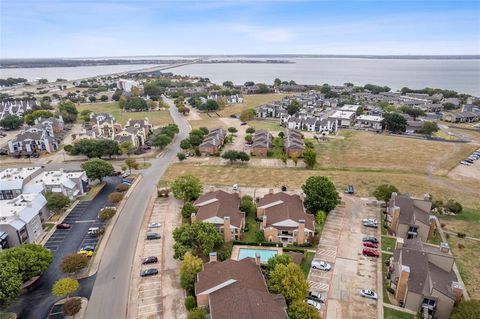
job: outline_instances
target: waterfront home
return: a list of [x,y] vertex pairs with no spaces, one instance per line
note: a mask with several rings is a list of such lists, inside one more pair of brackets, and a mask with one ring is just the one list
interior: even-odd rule
[[399,195],[393,191],[387,210],[387,214],[385,218],[386,225],[390,233],[394,234],[397,237],[403,238],[405,239],[418,238],[425,242],[433,237],[436,226],[436,217],[431,212],[432,203],[428,195],[425,195],[424,199],[410,197],[408,194]]
[[261,198],[257,205],[257,218],[262,220],[261,225],[265,237],[268,241],[277,242],[281,242],[285,244],[304,244],[309,242],[313,239],[315,230],[315,221],[313,215],[306,213],[304,207],[302,198],[298,195],[290,195],[284,192],[274,193],[271,188],[268,194]]
[[240,198],[238,193],[230,193],[220,190],[214,191],[212,188],[210,191],[201,196],[194,202],[194,206],[197,208],[197,212],[192,214],[191,218],[192,222],[196,221],[200,221],[213,224],[222,235],[223,233],[225,242],[227,242],[240,239],[242,233],[245,227],[245,213],[239,210],[240,202]]
[[454,258],[449,252],[449,247],[447,243],[443,243],[439,246],[436,246],[424,243],[417,238],[413,239],[406,239],[398,238],[394,254],[390,259],[387,278],[389,286],[394,290],[394,296],[400,306],[418,313],[422,318],[433,319],[449,319],[453,309],[461,300],[463,293],[463,287],[460,283],[454,271]]
[[260,257],[254,258],[246,258],[238,261],[231,259],[221,262],[217,261],[217,257],[216,253],[210,253],[210,261],[203,266],[203,270],[197,274],[195,285],[195,294],[198,307],[206,308],[209,313],[209,318],[214,319],[243,319],[247,318],[278,319],[287,319],[288,317],[286,312],[287,306],[283,295],[271,294],[268,290],[260,265]]

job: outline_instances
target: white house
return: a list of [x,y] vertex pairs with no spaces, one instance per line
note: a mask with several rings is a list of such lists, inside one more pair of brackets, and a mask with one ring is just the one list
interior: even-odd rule
[[330,120],[335,121],[336,121],[338,127],[350,127],[352,124],[354,120],[355,116],[355,112],[341,111],[335,111],[329,118]]
[[380,130],[382,129],[382,125],[383,117],[379,116],[371,115],[359,115],[355,120],[356,125],[360,127],[361,128],[371,128],[375,130]]

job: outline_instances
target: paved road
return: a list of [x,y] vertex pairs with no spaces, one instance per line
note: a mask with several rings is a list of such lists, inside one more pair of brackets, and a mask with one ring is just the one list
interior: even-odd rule
[[142,179],[131,194],[121,214],[118,219],[105,248],[99,268],[91,297],[88,304],[85,319],[108,319],[112,318],[119,319],[126,316],[130,278],[137,240],[144,214],[146,210],[150,196],[156,192],[156,184],[170,163],[175,160],[176,154],[180,149],[178,143],[188,135],[190,127],[187,121],[178,112],[171,101],[167,101],[170,105],[170,113],[175,122],[179,126],[180,132],[173,141],[158,158],[151,160],[152,166],[142,173]]
[[[93,201],[80,202],[69,214],[66,218],[65,221],[71,224],[72,228],[68,230],[56,230],[52,238],[47,241],[46,247],[51,249],[54,256],[54,260],[47,270],[43,273],[38,281],[24,294],[19,297],[11,306],[10,310],[18,314],[19,318],[31,319],[46,318],[49,310],[53,303],[61,299],[51,295],[52,286],[55,281],[64,276],[59,267],[62,257],[68,254],[78,251],[87,236],[88,228],[92,226],[100,208],[104,207],[108,194],[115,190],[115,186],[119,183],[119,178],[106,178],[107,184]],[[89,298],[91,293],[95,277],[91,277],[80,281],[81,285],[77,295]],[[92,219],[92,222],[87,222],[75,223],[78,221],[87,221]]]

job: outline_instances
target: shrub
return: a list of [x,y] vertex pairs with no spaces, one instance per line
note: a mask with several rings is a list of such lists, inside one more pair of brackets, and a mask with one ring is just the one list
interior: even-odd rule
[[120,184],[116,186],[116,191],[119,192],[124,192],[128,190],[129,188],[129,186],[125,184]]
[[70,298],[63,304],[62,309],[65,315],[69,316],[73,316],[78,313],[81,309],[81,299],[79,298]]
[[189,311],[196,307],[196,301],[194,296],[190,295],[186,297],[185,302],[185,306],[188,311]]
[[444,223],[439,224],[441,225],[441,228],[445,228],[446,226],[446,224]]
[[87,256],[75,253],[64,256],[61,262],[60,267],[63,273],[67,274],[71,273],[75,273],[83,269],[88,265],[89,259]]
[[202,308],[193,308],[189,313],[187,317],[187,319],[205,319],[206,317],[206,313],[204,309]]
[[193,213],[197,211],[196,207],[190,202],[186,202],[182,208],[181,213],[182,213],[182,217],[186,220],[189,220],[192,214]]
[[102,220],[106,220],[110,219],[115,215],[116,211],[115,209],[111,208],[107,208],[102,210],[101,210],[98,216],[98,218]]
[[251,127],[250,127],[246,129],[246,133],[251,134],[255,133],[255,128]]
[[450,237],[450,236],[447,232],[446,237],[448,240]]
[[466,234],[464,233],[458,232],[457,235],[459,238],[465,238],[466,236]]
[[73,145],[69,144],[65,145],[64,146],[64,151],[68,153],[70,153],[72,150],[73,149]]
[[450,201],[449,199],[446,205],[446,208],[450,211],[455,214],[459,214],[461,213],[463,209],[462,205],[458,202],[454,200],[450,199]]
[[124,195],[122,193],[118,192],[112,192],[112,193],[108,195],[108,201],[113,203],[117,203],[121,201],[123,199]]
[[463,244],[459,243],[457,244],[459,245],[457,245],[459,249],[464,249],[465,247]]
[[394,294],[395,294],[395,290],[393,288],[389,287],[388,286],[387,290],[389,293]]

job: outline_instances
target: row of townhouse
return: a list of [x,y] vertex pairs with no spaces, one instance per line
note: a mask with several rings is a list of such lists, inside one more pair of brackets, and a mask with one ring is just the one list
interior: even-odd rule
[[[226,96],[219,95],[215,92],[210,92],[208,96],[207,95],[207,99],[216,100],[220,98],[225,98],[228,105],[229,104],[238,104],[243,103],[244,99],[242,95],[238,94],[237,94]],[[202,100],[203,103],[207,101],[206,100]]]
[[449,247],[447,243],[442,243],[438,246],[426,243],[434,236],[436,225],[436,218],[431,212],[432,203],[428,194],[421,198],[412,197],[407,194],[400,195],[392,192],[385,218],[385,224],[388,228],[389,233],[397,237],[394,255],[390,258],[387,278],[389,286],[394,290],[394,297],[401,306],[421,314],[422,318],[432,318],[445,319],[449,318],[453,308],[460,300],[463,293],[463,288],[453,269],[454,265],[454,258],[449,252]]
[[34,100],[5,100],[0,102],[0,120],[2,120],[5,116],[12,115],[18,116],[21,117],[25,112],[34,110],[36,107],[36,101]]
[[8,143],[8,151],[10,155],[15,155],[47,152],[49,153],[58,150],[60,143],[64,136],[64,122],[61,116],[58,118],[36,119],[35,125],[29,127],[24,129],[11,140]]
[[480,121],[480,107],[479,107],[472,105],[464,105],[461,111],[459,112],[447,112],[443,113],[442,119],[445,121],[449,122],[458,123],[468,123]]
[[73,136],[73,140],[75,141],[83,139],[95,139],[100,138],[116,140],[118,143],[129,142],[135,147],[140,147],[145,145],[148,135],[151,133],[152,127],[147,117],[141,120],[135,120],[129,119],[124,127],[116,121],[112,115],[105,113],[90,113],[90,121],[86,123],[83,131]]
[[267,131],[263,130],[258,130],[254,133],[253,142],[251,146],[251,154],[255,156],[267,156],[268,151],[272,148],[272,142],[273,138],[271,134]]
[[284,150],[286,154],[290,157],[293,156],[302,157],[304,152],[305,146],[303,138],[303,134],[296,130],[286,130],[284,133]]
[[[313,215],[306,213],[301,196],[294,194],[293,195],[282,192],[274,193],[272,188],[268,194],[260,199],[257,206],[257,219],[261,220],[260,228],[264,233],[266,240],[273,242],[280,242],[284,244],[304,244],[312,241],[314,236],[315,228],[315,221]],[[198,198],[194,203],[198,211],[193,213],[191,217],[192,222],[199,221],[210,223],[216,226],[217,230],[222,233],[226,242],[241,239],[246,224],[245,217],[245,213],[239,210],[240,204],[240,197],[239,193],[229,193],[222,190],[214,190],[212,187],[208,192]]]
[[40,167],[26,167],[24,168],[7,168],[0,172],[0,249],[4,249],[27,243],[38,243],[44,233],[44,224],[51,214],[47,208],[46,193],[53,192],[61,193],[73,200],[79,196],[83,195],[88,189],[88,179],[84,171],[45,171]]
[[227,134],[226,130],[222,128],[215,128],[210,131],[208,135],[205,136],[202,142],[199,146],[199,150],[202,155],[209,154],[213,154],[218,153],[223,145],[224,145]]

